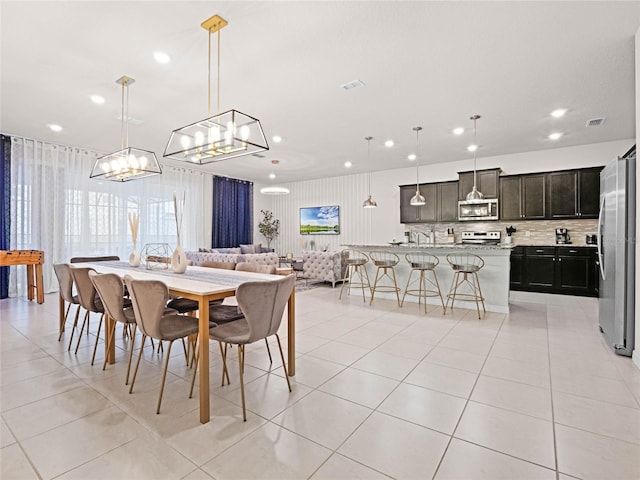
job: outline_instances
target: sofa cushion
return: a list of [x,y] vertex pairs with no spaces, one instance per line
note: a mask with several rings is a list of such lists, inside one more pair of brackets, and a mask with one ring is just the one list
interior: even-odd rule
[[241,253],[246,254],[259,253],[263,253],[262,250],[261,244],[254,244],[246,245],[240,244]]

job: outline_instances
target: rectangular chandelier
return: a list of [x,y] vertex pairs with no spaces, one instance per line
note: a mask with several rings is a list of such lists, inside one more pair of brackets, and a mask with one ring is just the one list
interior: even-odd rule
[[199,164],[211,163],[251,154],[270,149],[259,120],[233,109],[177,129],[172,132],[164,152],[163,156]]
[[131,147],[128,147],[119,151],[101,157],[96,160],[89,178],[102,178],[106,180],[122,182],[138,179],[162,173],[161,169],[154,152]]

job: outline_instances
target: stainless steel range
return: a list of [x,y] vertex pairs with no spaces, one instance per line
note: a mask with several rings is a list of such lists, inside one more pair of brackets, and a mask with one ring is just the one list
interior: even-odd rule
[[501,239],[501,231],[491,231],[479,232],[463,231],[461,235],[461,243],[466,244],[479,244],[492,245],[499,244]]

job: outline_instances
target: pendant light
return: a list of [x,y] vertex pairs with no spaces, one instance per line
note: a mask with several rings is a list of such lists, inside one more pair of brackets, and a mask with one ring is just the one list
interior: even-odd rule
[[128,146],[128,122],[129,118],[128,107],[128,87],[136,81],[132,78],[125,75],[115,81],[122,86],[121,115],[121,150],[112,153],[99,158],[95,162],[89,178],[100,178],[111,181],[122,182],[146,177],[162,173],[159,163],[154,152]]
[[415,206],[421,206],[426,205],[426,200],[424,196],[420,193],[419,184],[419,156],[418,152],[419,144],[419,133],[422,129],[422,126],[417,126],[412,129],[416,132],[416,193],[410,200],[410,205]]
[[473,147],[474,167],[474,182],[473,186],[472,191],[467,194],[466,199],[468,201],[476,201],[484,199],[484,195],[479,191],[477,189],[477,171],[476,158],[478,146],[477,141],[477,120],[482,117],[476,114],[469,118],[474,121],[474,143]]
[[372,199],[371,190],[371,186],[372,176],[370,162],[370,143],[373,137],[369,136],[364,138],[367,140],[368,146],[368,151],[367,158],[369,167],[368,180],[369,185],[368,192],[369,192],[368,197],[363,203],[363,208],[377,208],[377,203]]
[[[260,123],[258,119],[233,109],[220,113],[220,30],[229,24],[226,20],[217,15],[210,17],[200,25],[208,32],[208,103],[207,118],[177,129],[172,132],[164,152],[164,157],[170,157],[178,160],[200,164],[216,162],[269,150],[269,147]],[[211,36],[217,32],[217,114],[211,117]]]

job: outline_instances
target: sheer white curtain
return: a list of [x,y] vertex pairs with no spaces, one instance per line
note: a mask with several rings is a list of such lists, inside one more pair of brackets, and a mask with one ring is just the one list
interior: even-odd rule
[[[181,198],[185,191],[186,199],[181,238],[184,249],[189,250],[210,243],[206,236],[205,206],[211,203],[211,198],[205,198],[207,184],[212,184],[212,175],[184,168],[164,166],[162,175],[121,183],[93,179],[89,179],[89,173],[96,158],[102,155],[98,152],[13,136],[12,140],[11,161],[11,249],[32,249],[45,251],[44,280],[45,292],[57,291],[58,286],[52,267],[53,263],[68,262],[72,256],[117,255],[126,260],[133,248],[127,217],[127,212],[139,212],[138,250],[142,252],[145,243],[168,243],[172,251],[177,240],[173,202],[173,192]],[[11,268],[9,296],[25,295],[25,280],[24,267]]]

